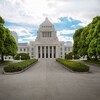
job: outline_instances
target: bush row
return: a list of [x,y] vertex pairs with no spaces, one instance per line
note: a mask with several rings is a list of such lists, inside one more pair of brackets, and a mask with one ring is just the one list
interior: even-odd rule
[[7,72],[17,72],[22,70],[26,68],[30,65],[38,61],[38,59],[29,59],[31,60],[26,60],[21,62],[10,64],[5,67],[4,66],[4,71]]
[[55,60],[58,62],[59,62],[67,67],[72,70],[78,72],[85,72],[89,71],[89,67],[81,63],[75,62],[76,61],[71,61],[59,58]]
[[30,59],[30,58],[29,54],[25,53],[19,53],[15,55],[14,59],[16,60],[20,60],[21,59],[22,60],[26,60]]
[[100,60],[94,61],[96,60],[82,60],[85,62],[89,63],[96,64],[100,65]]

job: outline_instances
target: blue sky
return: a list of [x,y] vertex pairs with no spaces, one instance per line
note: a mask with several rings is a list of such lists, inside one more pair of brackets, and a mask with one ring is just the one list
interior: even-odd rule
[[36,37],[39,26],[45,19],[45,17],[49,17],[48,18],[54,25],[57,31],[57,35],[60,41],[72,41],[73,43],[73,39],[72,38],[74,33],[76,29],[86,26],[87,24],[91,22],[92,18],[98,15],[100,15],[100,8],[99,3],[100,5],[100,0],[42,0],[42,3],[41,0],[4,0],[0,0],[0,16],[2,16],[5,20],[5,27],[8,27],[10,30],[18,32],[17,33],[19,38],[19,42],[25,42],[34,41]]

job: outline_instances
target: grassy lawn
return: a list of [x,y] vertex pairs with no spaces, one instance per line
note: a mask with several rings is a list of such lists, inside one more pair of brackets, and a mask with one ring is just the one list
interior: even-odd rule
[[56,60],[56,61],[62,64],[66,67],[67,67],[72,70],[78,72],[88,72],[89,71],[89,67],[88,66],[81,63],[76,62],[63,59],[59,58],[57,59]]
[[88,63],[99,64],[100,66],[100,60],[97,61],[93,60],[83,60],[83,61]]
[[23,70],[29,66],[30,65],[38,61],[38,59],[29,59],[31,60],[26,60],[24,61],[11,64],[10,64],[5,67],[4,66],[4,71],[7,72],[17,72]]

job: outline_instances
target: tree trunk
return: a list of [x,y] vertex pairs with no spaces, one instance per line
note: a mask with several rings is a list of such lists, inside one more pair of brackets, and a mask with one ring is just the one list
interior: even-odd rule
[[90,58],[87,54],[87,60],[90,60]]
[[1,60],[4,61],[3,52],[1,55]]
[[97,61],[97,56],[95,56],[95,61]]

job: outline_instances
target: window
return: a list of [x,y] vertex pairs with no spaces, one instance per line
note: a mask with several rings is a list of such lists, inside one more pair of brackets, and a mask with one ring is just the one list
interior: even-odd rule
[[34,55],[33,51],[31,54],[32,55]]
[[24,50],[25,51],[26,51],[25,47]]
[[22,48],[20,48],[20,51],[22,51]]
[[52,33],[50,32],[42,32],[42,37],[52,37]]
[[68,48],[68,51],[70,51],[70,48]]
[[32,51],[35,49],[31,48]]

